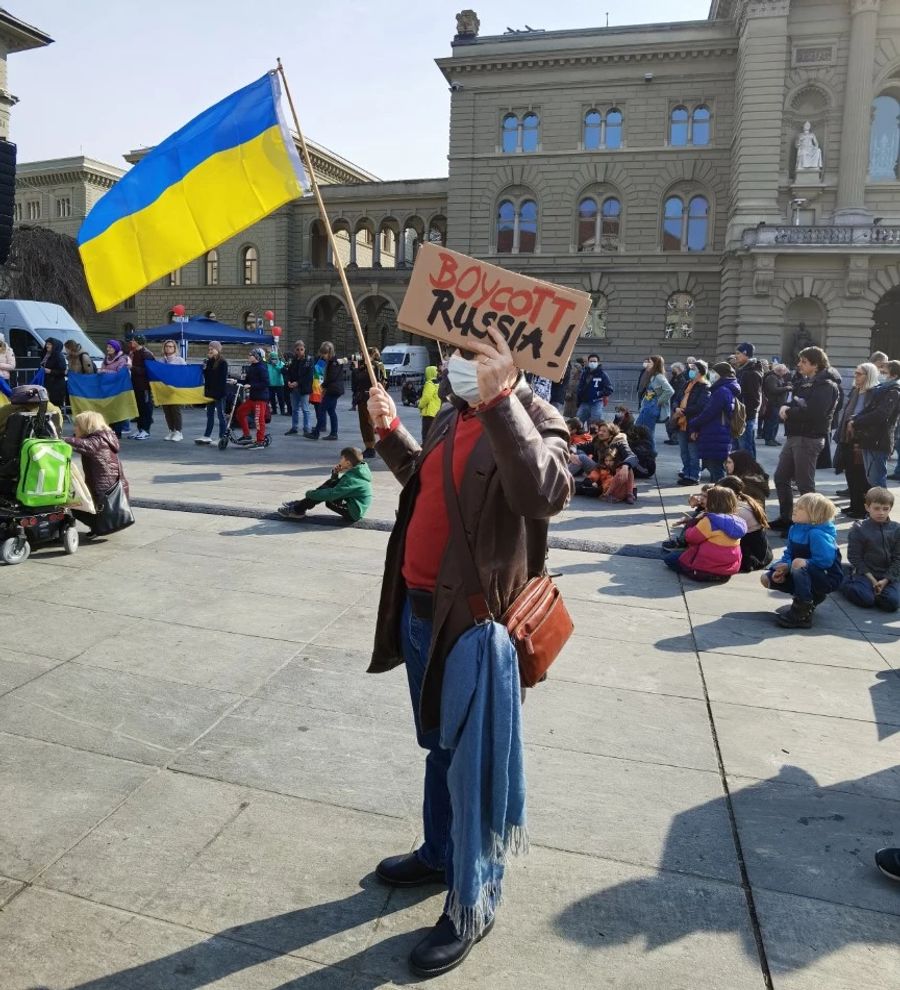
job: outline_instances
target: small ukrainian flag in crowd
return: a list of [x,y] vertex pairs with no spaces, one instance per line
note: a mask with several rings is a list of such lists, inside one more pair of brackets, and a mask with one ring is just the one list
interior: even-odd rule
[[158,145],[99,200],[84,221],[77,238],[87,280],[98,311],[107,310],[163,276],[216,247],[292,199],[302,196],[308,180],[280,108],[281,87],[275,70],[216,104]]
[[204,383],[202,366],[196,364],[175,365],[157,361],[149,360],[144,364],[154,402],[159,406],[170,405],[192,405],[205,403],[212,401],[204,395]]
[[93,411],[100,412],[109,424],[123,422],[137,417],[137,407],[129,370],[123,368],[119,372],[90,374],[69,373],[67,381],[71,408],[74,416],[84,411]]
[[0,376],[0,406],[9,404],[11,396],[11,388],[7,380]]

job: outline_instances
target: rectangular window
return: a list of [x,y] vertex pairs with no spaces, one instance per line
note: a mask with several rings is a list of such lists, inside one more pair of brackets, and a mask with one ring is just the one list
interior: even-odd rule
[[71,217],[71,199],[67,197],[56,199],[56,214],[57,218],[67,218]]
[[33,220],[40,219],[41,215],[41,205],[39,200],[37,201],[29,201],[27,204],[27,215],[29,220]]
[[136,300],[135,296],[131,296],[123,301],[122,306],[123,310],[130,311],[134,311],[136,308]]
[[176,269],[167,276],[166,284],[170,287],[177,287],[181,285],[181,269]]
[[16,202],[14,206],[14,221],[21,221],[23,215],[22,206],[21,202]]

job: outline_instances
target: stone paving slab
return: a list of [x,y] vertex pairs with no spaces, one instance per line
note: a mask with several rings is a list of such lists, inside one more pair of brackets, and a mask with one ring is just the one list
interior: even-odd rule
[[[28,597],[0,595],[0,608],[16,620],[5,623],[3,639],[3,648],[14,655],[35,653],[39,656],[60,660],[70,660],[92,645],[116,633],[122,634],[127,631],[128,621],[112,613],[103,614],[92,610],[88,616],[83,609],[73,604],[56,604],[59,599],[35,600],[41,589],[31,589]],[[74,602],[75,598],[72,582],[68,582],[60,590],[65,596],[65,600]],[[31,566],[29,561],[16,567]]]
[[605,606],[611,604],[683,613],[686,609],[684,596],[677,576],[660,562],[616,555],[604,555],[553,549],[548,560],[548,569],[553,573],[566,601],[577,599],[601,603]]
[[25,883],[0,876],[0,907],[14,895],[23,889]]
[[25,653],[13,653],[0,649],[0,696],[39,676],[57,665],[60,661]]
[[30,881],[71,846],[155,772],[147,766],[41,741],[0,733],[0,805],[3,809],[2,841],[0,845],[0,874],[12,879]]
[[868,988],[900,986],[900,919],[894,915],[836,905],[819,900],[761,890],[755,893],[755,902],[764,938],[775,990],[857,990]]

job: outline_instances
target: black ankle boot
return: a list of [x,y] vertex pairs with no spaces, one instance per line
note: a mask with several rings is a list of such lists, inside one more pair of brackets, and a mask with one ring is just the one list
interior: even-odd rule
[[776,620],[779,625],[786,628],[798,628],[807,629],[812,627],[812,616],[815,606],[811,601],[803,601],[795,597],[789,610],[785,613],[776,613]]
[[446,914],[442,914],[439,920],[429,933],[413,950],[409,958],[410,967],[416,975],[424,977],[434,977],[450,971],[460,965],[466,958],[474,946],[489,934],[494,924],[493,917],[486,925],[480,935],[465,939],[458,936],[451,920]]

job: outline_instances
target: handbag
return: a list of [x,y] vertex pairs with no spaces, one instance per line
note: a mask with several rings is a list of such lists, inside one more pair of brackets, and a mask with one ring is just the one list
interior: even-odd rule
[[135,522],[124,488],[121,475],[113,487],[102,499],[97,501],[97,512],[92,527],[93,533],[97,535],[107,535],[129,527]]
[[[546,573],[530,579],[512,602],[500,620],[506,627],[516,649],[521,685],[531,688],[545,678],[548,670],[574,631],[574,624],[558,589]],[[453,445],[458,417],[454,417],[444,445],[444,489],[450,528],[450,541],[459,554],[468,604],[476,624],[494,619],[482,586],[463,524],[457,491],[453,479]]]

